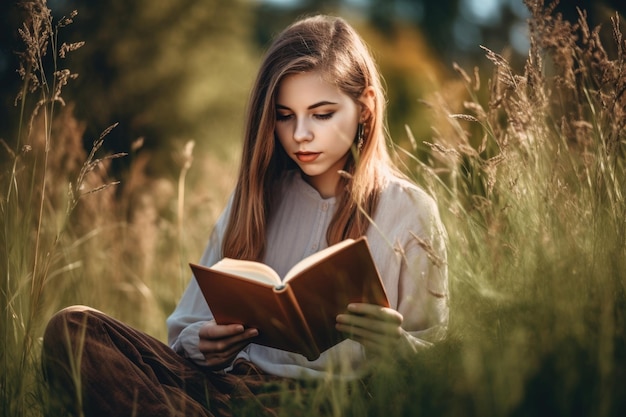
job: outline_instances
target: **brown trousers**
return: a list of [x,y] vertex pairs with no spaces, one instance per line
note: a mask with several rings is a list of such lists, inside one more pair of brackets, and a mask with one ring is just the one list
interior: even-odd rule
[[100,312],[86,307],[71,307],[58,312],[49,322],[44,335],[42,360],[50,392],[51,415],[60,415],[61,410],[77,416],[194,416],[277,415],[281,390],[292,381],[263,373],[250,362],[238,361],[231,373],[216,372],[205,369],[176,353],[158,340]]

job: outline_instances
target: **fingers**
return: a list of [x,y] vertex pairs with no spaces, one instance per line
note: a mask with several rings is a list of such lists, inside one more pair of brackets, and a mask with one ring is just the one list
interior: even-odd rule
[[250,343],[248,340],[232,344],[221,344],[224,342],[217,342],[217,345],[206,340],[200,340],[200,351],[204,354],[207,367],[215,369],[222,369],[230,364],[241,350],[248,344]]
[[383,335],[396,336],[400,334],[401,326],[403,319],[402,315],[397,311],[392,309],[370,304],[358,303],[348,305],[348,314],[341,314],[337,316],[337,323],[340,324],[365,330],[378,335]]
[[382,321],[399,325],[402,323],[403,319],[402,315],[397,311],[393,309],[379,306],[378,305],[362,303],[354,303],[347,305],[348,312],[358,315],[368,317]]
[[199,345],[200,351],[206,355],[209,354],[223,355],[224,354],[228,355],[233,351],[237,352],[248,344],[254,336],[258,335],[258,331],[255,329],[248,329],[246,331],[234,336],[218,339],[212,339],[200,338]]
[[250,343],[252,338],[258,335],[258,330],[253,328],[245,329],[244,326],[238,324],[228,325],[218,325],[214,322],[210,322],[200,328],[199,335],[199,349],[205,356],[207,366],[214,368],[222,368],[228,365],[241,350]]
[[340,331],[346,333],[350,338],[363,343],[386,344],[391,340],[399,338],[402,334],[402,328],[398,325],[394,324],[348,314],[349,315],[339,315],[337,318],[336,328]]
[[212,321],[207,323],[200,328],[199,335],[200,339],[219,339],[236,335],[244,332],[244,326],[240,324],[220,325],[216,324],[215,321]]
[[401,326],[403,319],[402,315],[398,312],[392,309],[369,304],[350,304],[348,307],[348,314],[338,314],[336,326],[337,330],[346,333],[348,337],[364,345],[368,351],[379,351],[388,349],[396,343],[402,337],[404,332]]

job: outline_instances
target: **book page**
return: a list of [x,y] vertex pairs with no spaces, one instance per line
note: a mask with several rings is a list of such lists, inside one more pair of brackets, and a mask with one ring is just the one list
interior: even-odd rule
[[284,279],[284,283],[285,282],[297,275],[302,271],[313,265],[326,257],[332,253],[336,252],[353,243],[354,239],[349,238],[309,256],[300,261],[289,270]]
[[240,260],[229,258],[223,258],[222,260],[213,265],[210,269],[224,272],[235,275],[255,281],[277,286],[281,284],[280,276],[269,266],[259,262],[244,260]]

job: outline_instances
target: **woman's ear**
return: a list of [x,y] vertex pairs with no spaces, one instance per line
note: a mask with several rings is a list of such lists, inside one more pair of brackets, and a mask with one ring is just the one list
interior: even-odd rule
[[366,122],[374,113],[376,103],[375,102],[375,92],[373,86],[367,86],[364,90],[359,99],[361,106],[361,112],[359,122]]

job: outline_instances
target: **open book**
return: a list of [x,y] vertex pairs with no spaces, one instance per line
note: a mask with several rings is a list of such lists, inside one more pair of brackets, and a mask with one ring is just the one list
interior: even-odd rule
[[304,259],[295,265],[282,280],[274,270],[263,263],[225,258],[211,267],[190,264],[200,288],[218,324],[239,324],[259,329],[259,334],[252,342],[301,354],[311,360],[317,359],[322,352],[343,340],[346,336],[335,329],[336,315],[347,311],[348,303],[359,302],[389,306],[385,291],[365,237],[354,240],[348,239],[331,246]]

